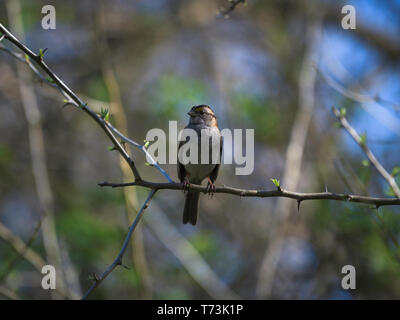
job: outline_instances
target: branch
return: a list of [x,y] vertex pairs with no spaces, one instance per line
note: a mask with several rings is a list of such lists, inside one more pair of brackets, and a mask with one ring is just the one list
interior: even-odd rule
[[150,166],[155,167],[169,182],[173,182],[172,178],[166,173],[164,169],[161,168],[158,164],[148,152],[145,146],[138,143],[129,138],[128,138],[124,135],[118,130],[109,122],[105,121],[106,126],[117,135],[125,142],[131,144],[145,154],[147,159],[150,160]]
[[129,243],[131,237],[141,218],[145,210],[149,205],[150,202],[154,196],[157,190],[152,189],[147,198],[138,213],[135,219],[129,229],[129,231],[125,239],[121,249],[118,255],[111,265],[104,271],[99,279],[94,273],[94,280],[93,278],[94,283],[92,285],[82,298],[84,301],[98,285],[118,266],[122,266],[122,259]]
[[333,107],[332,110],[333,112],[340,122],[341,126],[346,130],[360,147],[374,167],[376,168],[379,173],[388,183],[392,189],[395,194],[397,198],[400,198],[400,190],[393,176],[386,171],[386,170],[376,158],[369,148],[367,147],[366,143],[359,135],[354,128],[350,125],[346,119],[344,114],[340,112],[337,108]]
[[229,3],[230,1],[230,6],[224,9],[220,9],[219,14],[221,16],[226,18],[229,17],[229,14],[234,11],[237,5],[241,3],[246,4],[246,0],[228,0]]
[[[326,191],[325,192],[309,193],[292,192],[281,188],[274,190],[261,190],[243,189],[226,186],[217,187],[217,186],[214,193],[229,194],[242,197],[255,197],[264,198],[281,197],[293,199],[299,202],[310,200],[331,200],[349,202],[353,202],[373,205],[377,207],[392,205],[400,205],[400,199],[396,198],[387,198],[373,197],[349,194],[334,193]],[[148,188],[154,190],[186,190],[188,189],[205,193],[207,193],[207,187],[199,185],[192,184],[185,186],[181,183],[171,182],[173,183],[156,183],[142,180],[140,181],[125,183],[111,183],[107,182],[99,183],[99,186],[104,187],[110,187],[115,188],[119,187],[138,186]]]

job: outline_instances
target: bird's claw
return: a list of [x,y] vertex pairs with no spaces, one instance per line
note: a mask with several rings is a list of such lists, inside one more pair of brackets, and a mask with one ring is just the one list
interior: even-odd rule
[[187,178],[185,178],[182,183],[183,185],[183,191],[185,195],[189,190],[190,183]]
[[216,188],[214,184],[213,183],[209,181],[207,187],[206,193],[208,194],[208,198],[210,199],[210,198],[212,199],[214,195],[215,191],[216,193]]

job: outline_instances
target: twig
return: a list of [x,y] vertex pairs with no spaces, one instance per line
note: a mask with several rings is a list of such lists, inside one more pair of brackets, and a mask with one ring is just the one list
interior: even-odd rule
[[246,3],[246,0],[228,0],[229,3],[230,1],[230,6],[224,9],[222,9],[219,11],[219,15],[223,17],[229,17],[229,14],[234,11],[237,5],[241,3]]
[[158,164],[148,152],[145,146],[138,143],[129,138],[128,138],[115,128],[110,122],[106,121],[105,122],[105,123],[110,130],[111,130],[123,140],[123,141],[128,143],[139,149],[139,150],[145,154],[147,159],[150,160],[149,164],[157,169],[169,182],[173,182],[173,181],[170,176],[166,173],[164,169],[161,168]]
[[[244,197],[258,197],[262,198],[281,197],[293,199],[299,202],[310,200],[330,200],[361,203],[372,205],[378,207],[390,205],[400,205],[400,199],[396,198],[387,198],[371,197],[358,195],[327,192],[308,193],[292,192],[281,188],[274,190],[261,190],[243,189],[226,186],[217,187],[217,186],[214,193],[229,194]],[[189,189],[205,193],[207,193],[207,187],[199,185],[191,184],[188,186],[184,187],[182,183],[178,183],[174,182],[170,183],[156,183],[142,180],[140,181],[125,183],[111,183],[107,182],[99,183],[99,186],[104,187],[119,187],[138,186],[148,188],[155,190],[180,190]]]
[[395,194],[397,198],[400,198],[400,190],[393,176],[386,171],[386,170],[376,158],[369,148],[367,146],[365,141],[361,138],[357,132],[348,122],[345,117],[337,108],[333,107],[332,110],[333,112],[340,122],[341,126],[348,132],[355,141],[361,148],[372,164],[377,170],[382,177],[386,180],[392,189]]
[[144,203],[138,213],[135,219],[129,229],[129,231],[125,239],[121,249],[118,255],[111,265],[107,268],[99,278],[95,274],[93,281],[94,281],[92,285],[82,298],[82,300],[87,299],[92,292],[111,272],[118,266],[122,265],[122,259],[129,243],[131,237],[141,218],[145,210],[148,206],[153,197],[158,190],[152,189]]
[[362,103],[379,103],[381,102],[390,106],[391,106],[394,111],[400,111],[400,105],[390,101],[385,100],[378,95],[374,96],[369,95],[356,92],[346,88],[343,86],[333,78],[319,68],[317,69],[319,73],[327,84],[342,95],[357,102]]

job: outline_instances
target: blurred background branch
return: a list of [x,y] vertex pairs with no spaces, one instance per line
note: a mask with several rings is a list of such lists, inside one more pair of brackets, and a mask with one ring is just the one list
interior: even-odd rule
[[[17,66],[17,72],[19,80],[19,87],[26,120],[29,126],[30,155],[31,155],[32,170],[34,177],[38,196],[43,212],[44,217],[41,224],[41,233],[46,251],[47,263],[42,264],[41,268],[46,264],[50,264],[54,266],[60,275],[57,279],[57,286],[61,292],[65,292],[69,298],[75,298],[79,297],[79,293],[71,293],[66,284],[65,278],[55,224],[54,209],[54,203],[52,191],[50,184],[45,157],[45,146],[41,122],[41,115],[35,93],[32,84],[32,79],[29,73],[28,76],[23,66],[19,64]],[[7,0],[6,5],[10,22],[11,30],[24,42],[24,36],[23,25],[21,17],[21,9],[19,0],[11,1]]]

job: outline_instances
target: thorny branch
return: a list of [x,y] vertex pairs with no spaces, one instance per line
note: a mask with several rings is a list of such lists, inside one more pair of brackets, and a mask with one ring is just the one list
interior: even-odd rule
[[[258,197],[262,198],[281,197],[290,198],[295,200],[299,203],[308,200],[330,200],[352,202],[368,204],[378,207],[392,205],[400,205],[400,199],[396,198],[384,198],[347,194],[333,193],[328,191],[316,193],[307,193],[293,192],[286,190],[281,187],[275,190],[259,190],[243,189],[226,186],[217,187],[215,188],[215,193],[229,194],[244,197]],[[205,186],[191,184],[184,187],[183,184],[174,182],[170,183],[156,183],[142,180],[137,182],[125,183],[116,183],[116,184],[105,182],[98,184],[103,187],[116,187],[139,186],[155,190],[180,190],[189,189],[205,193],[207,193],[207,187]]]
[[[83,297],[85,300],[91,293],[117,266],[122,265],[122,259],[132,235],[144,212],[157,191],[166,189],[173,190],[183,190],[184,186],[180,183],[174,182],[169,176],[148,153],[145,146],[137,143],[126,137],[110,124],[107,120],[90,109],[49,67],[44,61],[43,56],[43,51],[38,54],[34,53],[17,39],[0,23],[0,42],[3,40],[8,40],[22,51],[25,55],[25,57],[6,48],[0,45],[0,50],[5,51],[22,62],[27,64],[38,77],[42,81],[47,84],[58,89],[66,99],[66,103],[73,105],[87,113],[105,132],[114,145],[115,150],[117,150],[129,165],[134,177],[134,181],[130,183],[124,183],[116,184],[105,182],[98,185],[102,186],[117,187],[138,186],[151,189],[150,193],[141,208],[131,226],[120,251],[117,257],[113,262],[103,273],[100,277],[93,276],[94,283],[92,285]],[[274,190],[252,190],[235,188],[233,187],[223,186],[221,187],[216,187],[215,193],[221,193],[234,195],[244,197],[259,197],[263,198],[274,197],[282,197],[294,199],[298,202],[298,206],[302,201],[311,200],[330,200],[352,202],[368,204],[377,207],[392,205],[400,205],[400,198],[388,198],[372,197],[349,194],[339,194],[326,191],[317,193],[306,193],[292,192],[279,187]],[[168,183],[158,183],[142,180],[133,160],[125,150],[120,142],[115,135],[116,135],[124,142],[130,143],[142,152],[146,154],[150,160],[150,165],[156,168],[167,179]],[[205,193],[207,193],[207,187],[192,184],[187,188]],[[231,12],[235,6],[244,0],[232,1],[231,6],[225,14]],[[33,61],[46,73],[48,77],[43,76],[42,74],[31,61]]]

